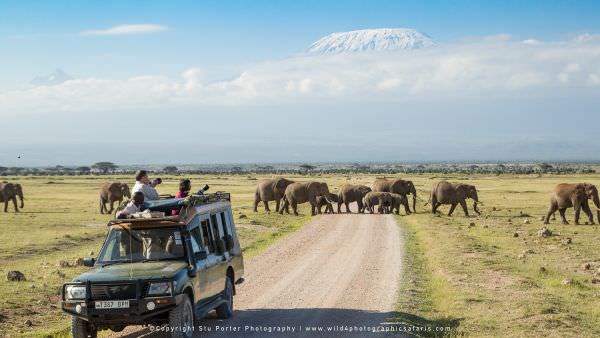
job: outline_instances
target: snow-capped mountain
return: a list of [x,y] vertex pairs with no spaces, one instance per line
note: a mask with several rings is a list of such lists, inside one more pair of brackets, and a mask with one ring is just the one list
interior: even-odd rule
[[384,29],[370,29],[333,33],[318,40],[309,47],[306,52],[309,54],[329,54],[348,53],[368,51],[383,51],[403,49],[416,49],[429,47],[435,44],[433,40],[428,36],[413,29],[403,28],[386,28]]
[[53,73],[45,76],[37,76],[29,83],[36,86],[48,86],[60,84],[69,80],[73,79],[73,78],[60,69],[56,69]]

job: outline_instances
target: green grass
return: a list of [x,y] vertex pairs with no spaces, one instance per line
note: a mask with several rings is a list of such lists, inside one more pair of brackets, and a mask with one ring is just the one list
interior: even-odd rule
[[[548,226],[555,235],[547,238],[537,236],[537,231],[544,226],[540,218],[547,210],[550,190],[559,182],[590,182],[600,186],[600,176],[572,177],[556,176],[546,177],[483,176],[469,178],[469,182],[478,186],[480,199],[484,204],[481,217],[463,217],[462,210],[457,210],[453,217],[431,215],[420,203],[418,215],[397,217],[406,234],[408,260],[404,274],[412,277],[403,279],[401,294],[416,289],[409,299],[400,298],[399,312],[407,312],[436,324],[449,321],[457,325],[449,335],[498,337],[541,336],[581,337],[600,336],[600,284],[591,283],[592,278],[600,272],[600,255],[597,249],[600,242],[600,232],[597,225],[562,225],[555,221]],[[423,196],[434,180],[427,177],[418,177],[415,181]],[[592,269],[586,270],[581,265],[586,262],[592,262]],[[572,244],[563,244],[567,237],[572,238]],[[444,214],[449,208],[445,206],[440,208]],[[521,212],[531,217],[519,217]],[[533,252],[519,256],[528,250]],[[573,211],[567,214],[572,219]]]

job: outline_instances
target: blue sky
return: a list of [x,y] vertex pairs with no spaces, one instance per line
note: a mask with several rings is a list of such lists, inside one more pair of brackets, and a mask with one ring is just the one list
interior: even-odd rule
[[[4,135],[0,163],[10,165],[83,164],[114,156],[117,163],[143,163],[152,151],[112,155],[116,144],[136,144],[131,138],[104,137],[116,122],[130,126],[148,119],[147,131],[156,135],[178,134],[161,121],[166,118],[184,118],[191,122],[178,128],[179,133],[194,134],[194,124],[207,126],[203,134],[216,137],[222,129],[233,136],[216,150],[195,150],[195,154],[209,162],[347,161],[376,160],[464,160],[510,158],[600,159],[591,152],[600,142],[590,138],[598,124],[600,61],[598,56],[600,25],[600,2],[596,1],[347,1],[117,1],[74,2],[68,1],[0,1],[0,119],[18,127]],[[441,47],[422,52],[328,58],[306,58],[301,54],[313,42],[332,32],[389,27],[411,27],[432,37]],[[56,86],[32,89],[28,82],[36,76],[48,74],[59,67],[77,80]],[[147,34],[107,34],[108,30],[132,24],[146,25]],[[366,139],[353,152],[345,139],[347,134],[364,134]],[[149,162],[196,162],[172,154]],[[390,121],[383,127],[372,120],[362,121],[367,111],[370,117]],[[561,122],[565,114],[579,125],[566,126]],[[299,137],[290,138],[288,124],[294,124]],[[147,147],[162,148],[160,142],[150,139]],[[557,137],[553,134],[566,129],[573,135]],[[453,132],[470,123],[474,125],[462,133]],[[191,136],[181,136],[179,146],[187,143]],[[23,160],[15,160],[17,153],[27,153]],[[442,121],[433,127],[429,120]],[[401,135],[410,136],[410,145]],[[535,45],[522,42],[531,38]],[[470,134],[480,138],[473,143]],[[507,121],[506,115],[518,121]]]

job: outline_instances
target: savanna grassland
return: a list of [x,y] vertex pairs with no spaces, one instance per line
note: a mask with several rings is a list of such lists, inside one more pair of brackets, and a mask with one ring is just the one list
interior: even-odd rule
[[[445,176],[422,174],[403,177],[413,180],[419,193],[416,215],[396,217],[405,237],[406,258],[398,303],[398,317],[391,320],[416,325],[452,327],[451,335],[486,336],[600,336],[600,284],[592,283],[595,273],[600,279],[600,231],[596,225],[562,225],[553,220],[548,227],[554,235],[540,238],[537,233],[543,225],[540,218],[547,210],[550,190],[559,182],[589,182],[600,186],[600,175],[570,176],[498,175]],[[98,214],[98,188],[107,179],[133,183],[129,176],[23,177],[9,179],[22,183],[26,198],[22,213],[0,213],[0,272],[4,277],[9,270],[21,270],[27,278],[27,282],[9,282],[3,277],[0,283],[0,336],[44,336],[68,332],[69,318],[60,312],[58,294],[60,285],[86,269],[82,267],[60,267],[60,261],[70,262],[98,251],[107,230],[105,226],[109,216]],[[274,241],[299,228],[310,219],[308,208],[303,205],[300,217],[264,213],[260,204],[258,214],[252,213],[253,192],[258,176],[211,176],[191,177],[195,188],[208,182],[212,191],[223,190],[231,192],[240,239],[246,255],[255,255]],[[458,207],[453,217],[432,215],[425,203],[432,183],[441,179],[457,182],[466,181],[478,187],[482,216],[465,217]],[[327,182],[334,193],[344,183],[372,184],[375,175],[325,176],[315,177],[290,177],[295,180],[321,180]],[[163,176],[163,184],[159,186],[160,193],[175,193],[179,177]],[[568,211],[568,219],[572,220],[574,212]],[[28,319],[32,321],[32,327],[23,323]],[[446,214],[448,205],[439,208]],[[582,214],[582,224],[588,219]],[[427,336],[435,333],[420,333]]]

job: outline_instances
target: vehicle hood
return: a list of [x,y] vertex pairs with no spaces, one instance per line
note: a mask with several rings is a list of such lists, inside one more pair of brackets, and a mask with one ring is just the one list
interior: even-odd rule
[[89,281],[93,282],[116,281],[161,278],[170,278],[180,271],[188,266],[187,262],[179,261],[163,261],[161,262],[148,262],[126,263],[121,263],[109,265],[105,267],[98,266],[87,272],[82,274],[73,280],[73,282],[84,282]]

